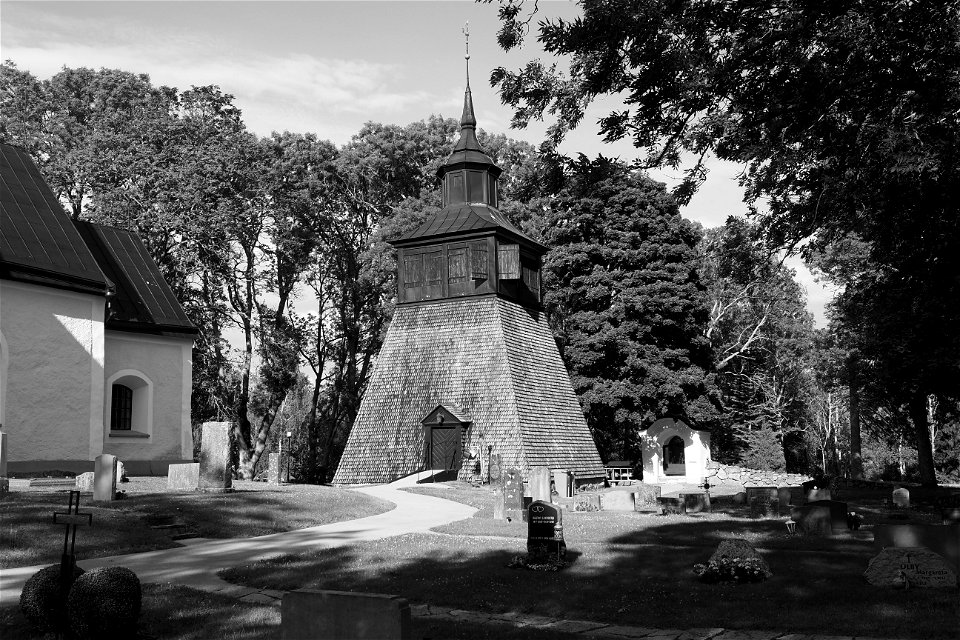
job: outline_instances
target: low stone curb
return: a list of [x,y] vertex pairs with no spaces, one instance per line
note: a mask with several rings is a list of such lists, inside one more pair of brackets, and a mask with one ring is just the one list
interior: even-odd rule
[[[897,640],[849,636],[796,634],[765,630],[726,630],[722,628],[661,629],[615,625],[592,621],[566,619],[524,614],[520,612],[493,613],[467,610],[427,604],[410,605],[411,616],[416,618],[444,622],[467,622],[477,624],[507,625],[519,628],[549,629],[563,634],[580,635],[591,640],[628,640],[632,639],[655,640]],[[219,590],[220,594],[237,596],[241,602],[279,606],[286,591],[266,589],[250,589],[237,587],[236,591],[229,589]]]

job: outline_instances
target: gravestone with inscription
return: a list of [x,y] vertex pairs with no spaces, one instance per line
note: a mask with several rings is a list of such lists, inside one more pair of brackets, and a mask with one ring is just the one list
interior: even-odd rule
[[85,472],[77,475],[75,479],[75,490],[83,492],[92,492],[94,489],[95,472]]
[[696,493],[681,493],[678,497],[684,504],[686,514],[687,513],[711,512],[711,504],[709,494],[701,491]]
[[116,456],[109,454],[102,454],[96,457],[94,475],[93,497],[95,501],[113,501],[116,497],[117,471],[117,460]]
[[833,500],[822,500],[791,508],[791,519],[795,521],[800,529],[806,533],[825,535],[832,535],[849,530],[847,503]]
[[534,501],[539,501],[551,502],[551,473],[549,468],[544,466],[536,466],[530,468],[529,486],[530,494]]
[[495,507],[495,518],[516,521],[521,521],[523,514],[523,483],[519,470],[512,468],[503,473],[503,486],[497,493],[498,498]]
[[232,489],[231,448],[231,440],[232,422],[205,422],[202,426],[200,456],[200,477],[199,488],[204,491],[228,491]]
[[563,536],[562,517],[562,511],[547,501],[536,500],[531,503],[528,512],[528,529],[527,548],[528,554],[534,558],[542,558],[554,560],[563,560],[566,555],[566,547]]
[[199,489],[200,467],[200,463],[183,463],[181,464],[171,464],[168,466],[167,491],[196,491]]
[[750,508],[751,517],[756,518],[775,518],[779,516],[780,503],[779,490],[775,487],[747,487],[746,492],[747,502]]
[[889,547],[884,549],[870,561],[864,576],[871,585],[885,587],[955,588],[958,584],[957,575],[943,557],[923,547]]

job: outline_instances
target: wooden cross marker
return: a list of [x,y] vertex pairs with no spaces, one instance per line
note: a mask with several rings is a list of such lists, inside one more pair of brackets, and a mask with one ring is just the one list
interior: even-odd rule
[[71,490],[67,512],[53,512],[54,524],[60,524],[65,525],[64,547],[61,562],[61,586],[65,593],[72,582],[74,568],[76,564],[74,549],[77,526],[88,526],[92,524],[92,513],[79,513],[80,491]]

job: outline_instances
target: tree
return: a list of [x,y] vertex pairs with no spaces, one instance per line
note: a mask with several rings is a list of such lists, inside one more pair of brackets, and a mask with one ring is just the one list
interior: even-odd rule
[[708,318],[703,291],[697,277],[695,246],[699,238],[694,225],[680,217],[676,204],[662,185],[629,171],[624,165],[601,158],[591,162],[583,158],[574,166],[561,193],[538,203],[544,210],[540,225],[543,240],[552,247],[543,264],[544,303],[573,383],[602,456],[639,457],[639,430],[663,416],[677,416],[697,426],[709,426],[716,416],[709,344],[703,330]]
[[[768,439],[758,439],[758,432],[770,433],[781,446],[781,460],[786,444],[796,440],[790,434],[805,431],[805,364],[811,344],[813,328],[812,318],[805,308],[805,297],[791,270],[764,248],[758,228],[744,219],[730,216],[724,226],[705,231],[698,248],[701,280],[705,285],[711,314],[705,331],[713,350],[718,384],[723,393],[724,415],[715,428],[711,438],[715,458],[724,462],[745,464],[754,444],[766,446]],[[800,466],[802,455],[790,450],[790,466]]]
[[[866,245],[878,279],[846,283],[847,311],[871,310],[854,321],[865,347],[890,371],[903,356],[911,366],[901,368],[899,386],[908,398],[923,483],[936,484],[930,436],[923,409],[928,395],[954,394],[960,383],[960,281],[960,231],[955,194],[960,190],[960,122],[955,115],[960,109],[960,4],[887,1],[812,3],[790,0],[773,5],[752,0],[730,3],[680,3],[652,0],[582,3],[583,15],[572,21],[540,21],[538,37],[547,52],[569,57],[569,74],[535,61],[516,74],[499,68],[490,76],[505,103],[515,106],[514,124],[521,126],[548,111],[558,119],[548,130],[553,145],[581,120],[587,106],[599,95],[624,96],[624,107],[600,119],[600,131],[610,140],[628,137],[647,154],[642,166],[675,166],[692,159],[675,194],[685,203],[706,175],[706,159],[711,155],[745,165],[742,183],[751,206],[762,199],[766,210],[755,212],[771,245],[813,249],[857,235]],[[500,43],[506,50],[521,43],[532,16],[520,2],[502,2]]]

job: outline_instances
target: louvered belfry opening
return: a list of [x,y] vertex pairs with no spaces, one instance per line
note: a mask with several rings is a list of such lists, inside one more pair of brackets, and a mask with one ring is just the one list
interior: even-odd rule
[[460,479],[469,479],[478,472],[486,479],[491,456],[499,456],[499,469],[518,468],[525,474],[532,465],[574,471],[582,483],[605,477],[602,463],[541,308],[540,268],[547,247],[522,233],[497,209],[500,169],[481,148],[476,133],[476,120],[468,81],[459,140],[437,174],[443,189],[443,208],[413,230],[391,241],[397,252],[398,303],[334,479],[336,484],[384,483],[431,468],[456,468]]

